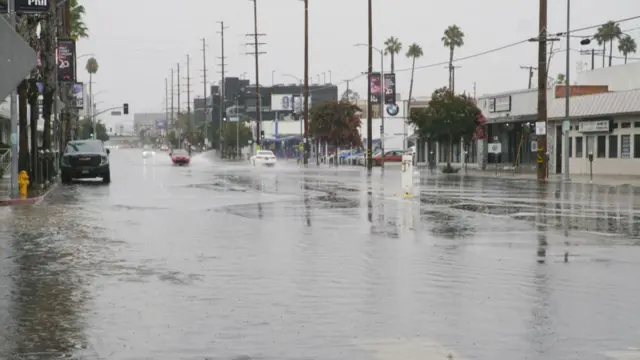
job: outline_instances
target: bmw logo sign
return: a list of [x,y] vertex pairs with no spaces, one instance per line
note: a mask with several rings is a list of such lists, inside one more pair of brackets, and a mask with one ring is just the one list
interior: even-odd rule
[[398,108],[397,104],[390,104],[387,108],[386,110],[388,115],[393,116],[394,116],[398,115],[399,111],[399,106]]

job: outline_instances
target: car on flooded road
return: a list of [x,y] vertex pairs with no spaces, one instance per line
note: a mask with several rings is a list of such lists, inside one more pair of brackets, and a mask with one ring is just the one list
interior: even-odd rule
[[190,161],[190,156],[188,152],[186,150],[182,149],[175,149],[170,153],[171,159],[174,165],[176,165],[180,166],[189,165]]
[[255,155],[251,156],[250,161],[253,166],[262,165],[270,167],[275,166],[277,161],[275,155],[272,151],[268,150],[259,150]]
[[110,183],[110,167],[109,158],[110,150],[106,148],[101,140],[96,140],[91,139],[87,140],[76,140],[68,142],[60,162],[61,172],[61,181],[66,184],[71,183],[73,179],[101,178],[104,183]]

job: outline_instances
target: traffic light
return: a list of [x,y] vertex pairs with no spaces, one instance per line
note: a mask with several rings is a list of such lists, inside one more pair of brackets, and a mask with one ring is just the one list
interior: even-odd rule
[[264,139],[265,135],[265,134],[264,130],[261,130],[261,138]]
[[130,114],[129,113],[129,105],[128,103],[124,103],[123,106],[123,113],[126,115]]

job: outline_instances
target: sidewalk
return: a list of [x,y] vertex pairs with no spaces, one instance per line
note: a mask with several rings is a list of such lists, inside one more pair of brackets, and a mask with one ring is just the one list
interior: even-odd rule
[[57,181],[50,185],[48,189],[44,189],[43,191],[38,191],[36,190],[28,192],[27,198],[19,198],[13,199],[10,197],[11,193],[11,188],[10,179],[5,177],[0,180],[0,207],[16,205],[20,205],[35,204],[39,203],[47,197],[59,184]]
[[[592,184],[604,186],[627,186],[640,187],[640,176],[608,175],[593,175],[593,180],[591,180],[589,175],[577,174],[572,174],[570,177],[570,182],[576,184]],[[468,169],[466,175],[462,169],[457,175],[473,177],[527,180],[537,181],[537,174],[532,172],[527,172],[521,173],[510,171],[498,171],[496,175],[495,170],[488,169],[484,171],[477,169]],[[556,174],[551,174],[548,179],[548,182],[552,182],[554,183],[563,181],[562,175]]]

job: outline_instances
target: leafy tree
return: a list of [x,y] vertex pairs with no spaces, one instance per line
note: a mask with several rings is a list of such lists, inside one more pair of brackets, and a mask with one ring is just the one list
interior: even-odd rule
[[566,85],[566,78],[565,74],[561,73],[558,73],[556,77],[556,84],[561,84]]
[[[253,136],[251,128],[246,125],[246,123],[241,121],[242,122],[226,122],[222,130],[223,143],[228,150],[232,150],[236,149],[237,145],[241,148],[248,145],[249,140],[253,140]],[[220,131],[219,129],[216,136],[220,137]],[[237,139],[239,142],[238,144],[236,141]]]
[[635,54],[637,50],[637,46],[636,42],[633,38],[628,35],[625,35],[625,36],[618,40],[618,49],[623,56],[624,56],[625,64],[627,64],[628,56],[630,54]]
[[608,22],[599,27],[594,37],[597,40],[598,44],[603,46],[603,68],[605,65],[606,48],[607,42],[609,45],[609,67],[612,66],[613,46],[613,42],[620,39],[622,35],[622,31],[618,23],[612,21],[608,21]]
[[407,57],[412,59],[411,77],[409,93],[408,104],[407,108],[409,112],[411,108],[412,94],[414,81],[415,63],[417,59],[423,56],[423,51],[421,47],[417,43],[413,43],[409,48],[406,54]]
[[343,93],[341,97],[341,100],[351,102],[355,102],[360,99],[360,98],[359,94],[351,89],[346,89]]
[[84,6],[80,5],[77,0],[70,0],[70,13],[71,31],[71,35],[72,39],[77,40],[84,38],[88,38],[88,28],[84,22],[83,18],[85,14],[85,10]]
[[[78,129],[78,137],[81,139],[89,139],[93,138],[93,124],[90,118],[85,118],[81,120]],[[97,120],[96,127],[97,139],[104,141],[109,141],[109,136],[105,124],[101,120]]]
[[309,134],[318,141],[325,141],[330,144],[341,147],[358,147],[362,146],[362,141],[360,133],[361,120],[357,113],[361,111],[359,107],[346,101],[332,101],[313,106],[310,113]]
[[453,65],[453,61],[455,48],[461,48],[464,44],[464,37],[465,35],[460,28],[456,25],[450,25],[444,32],[442,39],[441,39],[445,47],[449,48],[449,87],[453,92],[455,87],[453,75],[454,71]]
[[384,44],[385,46],[385,54],[386,54],[390,55],[391,59],[391,72],[394,73],[395,71],[395,55],[399,53],[402,49],[402,44],[398,38],[394,37],[391,37],[386,40]]
[[478,127],[484,123],[484,118],[474,99],[465,94],[461,95],[457,95],[446,88],[441,88],[434,92],[426,108],[418,109],[411,114],[409,122],[415,125],[421,138],[427,139],[433,141],[444,142],[448,144],[449,150],[447,156],[447,168],[451,168],[451,162],[454,139],[461,139],[466,143],[473,139],[477,139],[479,135],[484,136],[484,134],[478,134]]

